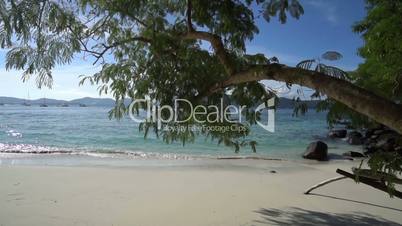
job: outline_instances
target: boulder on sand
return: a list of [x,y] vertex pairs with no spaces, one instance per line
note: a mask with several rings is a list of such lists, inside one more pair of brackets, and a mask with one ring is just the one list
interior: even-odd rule
[[348,133],[348,137],[347,142],[352,145],[359,145],[363,144],[362,134],[356,131],[351,131],[353,132]]
[[321,141],[318,141],[310,143],[306,150],[307,151],[303,154],[303,158],[310,159],[312,159],[322,161],[327,161],[328,159],[328,148],[327,144]]
[[328,135],[328,137],[333,138],[345,138],[347,134],[347,130],[345,129],[339,129],[337,130],[331,130]]

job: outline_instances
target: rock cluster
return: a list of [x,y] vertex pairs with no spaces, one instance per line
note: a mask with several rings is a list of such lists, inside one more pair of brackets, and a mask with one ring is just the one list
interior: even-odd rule
[[[343,153],[343,156],[354,158],[359,158],[366,157],[374,153],[379,152],[396,152],[402,156],[402,136],[396,132],[384,126],[381,126],[376,128],[359,131],[353,130],[349,131],[346,129],[336,129],[332,130],[328,133],[328,137],[335,139],[338,138],[345,140],[348,144],[353,145],[362,145],[363,149],[362,154],[361,152],[351,151]],[[328,160],[328,145],[321,141],[317,141],[309,144],[304,154],[303,153],[303,158],[324,161]]]
[[349,131],[349,132],[345,129],[340,129],[332,130],[328,133],[328,137],[333,138],[345,138],[347,142],[352,145],[363,145],[364,154],[357,152],[347,152],[342,155],[352,157],[363,157],[374,153],[379,151],[390,152],[399,152],[402,156],[402,136],[390,129],[383,126],[371,129],[367,129],[361,132],[357,131]]
[[385,127],[381,127],[373,129],[369,129],[364,132],[363,142],[364,154],[369,155],[379,151],[390,152],[397,152],[402,155],[402,136],[397,133],[396,132]]

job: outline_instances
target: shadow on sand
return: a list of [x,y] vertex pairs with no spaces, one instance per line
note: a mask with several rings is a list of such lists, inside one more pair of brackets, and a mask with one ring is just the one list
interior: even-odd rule
[[402,213],[402,209],[401,209],[390,207],[385,206],[371,203],[367,202],[360,201],[349,199],[338,197],[327,195],[319,194],[315,193],[311,193],[307,195],[309,195],[316,196],[333,199],[344,201],[361,204],[372,206],[380,208],[384,208],[385,209],[397,211]]
[[282,210],[280,209],[267,209],[263,208],[254,212],[260,214],[261,219],[254,221],[257,223],[269,225],[302,226],[318,225],[323,226],[331,225],[332,226],[380,226],[384,225],[391,226],[402,226],[402,225],[379,217],[365,213],[355,212],[345,214],[337,213],[331,213],[307,210],[299,208],[291,208]]

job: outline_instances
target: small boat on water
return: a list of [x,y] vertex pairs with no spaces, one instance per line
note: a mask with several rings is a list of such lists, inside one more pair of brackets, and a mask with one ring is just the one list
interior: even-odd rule
[[87,107],[87,105],[83,104],[79,104],[79,107]]
[[69,105],[65,103],[66,104],[62,104],[61,107],[69,107]]
[[0,103],[0,106],[4,106],[4,103]]

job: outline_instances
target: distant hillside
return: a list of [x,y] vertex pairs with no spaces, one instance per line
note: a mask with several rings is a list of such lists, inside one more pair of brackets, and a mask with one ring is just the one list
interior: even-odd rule
[[24,103],[24,100],[22,99],[11,97],[0,97],[0,103],[5,104],[20,104]]
[[[0,97],[0,104],[20,105],[27,102],[33,105],[39,105],[45,103],[50,106],[58,106],[66,104],[73,106],[77,106],[81,104],[88,106],[99,106],[112,107],[115,103],[114,99],[108,98],[92,98],[88,97],[77,99],[71,100],[71,101],[51,99],[46,98],[45,100],[44,98],[33,100],[28,101],[23,99],[11,97]],[[293,108],[295,103],[293,100],[286,98],[279,98],[278,108]],[[313,108],[317,105],[318,101],[302,101],[306,103],[309,108]],[[128,104],[128,100],[127,102],[126,104]]]
[[51,99],[45,98],[41,98],[39,99],[28,101],[24,101],[27,102],[28,102],[33,105],[37,105],[44,104],[44,103],[48,105],[61,105],[69,102],[64,100]]
[[28,103],[32,105],[37,105],[44,104],[44,103],[50,106],[59,106],[65,104],[71,105],[73,106],[77,106],[81,104],[88,106],[113,106],[114,104],[114,100],[109,98],[89,98],[89,97],[72,100],[71,101],[43,98],[32,100],[26,100],[18,98],[10,97],[0,97],[0,103],[4,104],[15,105],[19,105],[24,103]]
[[69,101],[69,104],[75,105],[84,104],[88,106],[112,106],[116,103],[115,102],[113,99],[109,98],[96,98],[84,97],[86,98],[82,98]]

